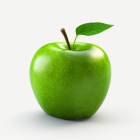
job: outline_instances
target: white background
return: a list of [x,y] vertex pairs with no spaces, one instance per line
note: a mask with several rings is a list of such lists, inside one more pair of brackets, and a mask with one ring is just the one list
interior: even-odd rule
[[[139,14],[140,16],[139,0],[95,0],[73,0],[69,1],[65,0],[1,0],[0,3],[0,139],[3,140],[60,140],[105,140],[140,140],[140,72],[140,41],[139,37],[140,31],[140,25]],[[76,41],[83,42],[87,42],[95,44],[104,49],[110,58],[112,69],[112,78],[110,88],[106,98],[101,107],[95,115],[88,119],[82,119],[71,121],[63,120],[51,117],[45,114],[40,107],[37,102],[32,91],[29,78],[29,68],[31,60],[35,52],[42,46],[51,42],[64,42],[64,38],[59,30],[64,27],[68,35],[70,41],[73,42],[75,35],[75,28],[81,24],[90,22],[101,22],[111,24],[115,26],[102,33],[94,36],[79,36]]]

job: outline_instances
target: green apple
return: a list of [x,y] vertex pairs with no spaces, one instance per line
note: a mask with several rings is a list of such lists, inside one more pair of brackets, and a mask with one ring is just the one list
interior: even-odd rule
[[111,76],[111,68],[108,56],[101,48],[93,44],[80,42],[75,44],[75,50],[68,50],[67,44],[63,42],[59,42],[57,43],[51,43],[44,46],[39,49],[34,56],[31,63],[30,70],[30,78],[33,91],[38,102],[44,111],[48,114],[52,116],[64,119],[73,119],[92,116],[95,113],[102,103],[107,93],[109,87]]
[[[99,108],[103,102],[106,96],[107,92],[109,88],[111,76],[111,67],[109,59],[107,55],[103,49],[96,45],[89,43],[79,42],[75,43],[73,48],[70,50],[68,47],[67,43],[63,42],[53,42],[55,43],[50,43],[40,48],[35,54],[31,62],[30,69],[30,80],[33,91],[38,102],[41,107],[45,112],[51,116],[63,119],[74,119],[92,116]],[[73,46],[73,43],[70,43],[70,46]]]

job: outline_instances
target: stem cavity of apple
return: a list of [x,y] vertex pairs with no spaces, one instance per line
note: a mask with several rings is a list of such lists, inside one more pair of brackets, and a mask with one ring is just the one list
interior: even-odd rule
[[69,50],[71,50],[71,48],[68,37],[64,28],[62,28],[61,31],[65,39],[68,46]]

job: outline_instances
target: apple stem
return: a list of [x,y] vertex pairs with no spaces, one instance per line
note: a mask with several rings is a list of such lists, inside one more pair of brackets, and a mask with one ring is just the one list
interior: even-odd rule
[[69,50],[71,50],[71,47],[69,42],[68,37],[64,28],[62,28],[61,31],[65,39],[68,46]]

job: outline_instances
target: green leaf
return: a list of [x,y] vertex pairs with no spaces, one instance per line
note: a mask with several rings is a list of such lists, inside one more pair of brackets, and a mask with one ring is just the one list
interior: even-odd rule
[[97,34],[102,32],[108,29],[114,25],[105,24],[105,23],[96,22],[92,22],[90,23],[86,23],[81,25],[76,28],[76,36],[81,35],[85,35],[89,36]]

